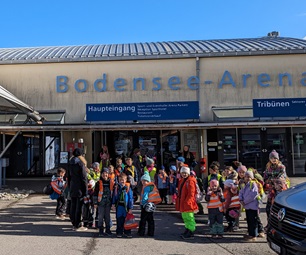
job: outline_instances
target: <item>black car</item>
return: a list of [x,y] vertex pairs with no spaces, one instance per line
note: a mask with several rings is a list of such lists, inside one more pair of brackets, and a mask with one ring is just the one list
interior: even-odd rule
[[292,254],[297,255],[306,254],[306,183],[302,183],[278,194],[272,207],[268,223],[267,238],[270,248],[279,254]]

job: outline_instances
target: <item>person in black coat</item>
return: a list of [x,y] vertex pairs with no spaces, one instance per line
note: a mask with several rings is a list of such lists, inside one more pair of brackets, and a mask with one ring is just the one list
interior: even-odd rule
[[79,231],[83,231],[88,229],[81,225],[81,219],[83,202],[84,198],[88,193],[88,185],[87,174],[86,170],[85,165],[80,158],[83,154],[82,149],[76,148],[73,152],[73,157],[70,159],[68,169],[68,184],[70,191],[71,200],[70,217],[71,222],[74,230]]

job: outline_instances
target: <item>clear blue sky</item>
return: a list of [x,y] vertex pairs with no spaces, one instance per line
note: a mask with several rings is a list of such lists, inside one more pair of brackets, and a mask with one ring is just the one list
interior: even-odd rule
[[306,38],[306,0],[300,0],[208,0],[90,0],[54,0],[50,1],[40,0],[1,0],[0,29],[0,48],[77,45],[149,42],[187,40],[216,39],[243,38],[254,38],[261,37],[272,31],[279,31],[281,36],[287,37]]

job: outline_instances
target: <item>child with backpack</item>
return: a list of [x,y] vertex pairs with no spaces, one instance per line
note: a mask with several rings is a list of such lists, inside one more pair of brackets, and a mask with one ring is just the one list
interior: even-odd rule
[[210,185],[206,194],[205,199],[207,202],[208,213],[209,223],[210,233],[212,236],[212,238],[219,238],[219,239],[223,238],[224,227],[223,224],[223,204],[225,200],[223,194],[222,190],[219,185],[219,182],[216,180],[210,180]]
[[236,225],[236,220],[239,216],[240,208],[241,206],[239,200],[239,195],[238,186],[235,182],[235,181],[231,179],[227,179],[224,183],[224,192],[225,202],[224,207],[225,215],[228,225],[228,226],[225,230],[225,232],[233,232],[238,230],[237,226]]
[[176,168],[176,166],[172,165],[168,168],[170,169],[169,180],[169,203],[171,204],[175,204],[176,200],[177,188]]
[[117,226],[116,230],[117,238],[122,238],[123,233],[125,237],[132,238],[131,231],[132,230],[128,230],[124,229],[124,227],[125,219],[128,213],[132,215],[133,203],[133,193],[129,183],[127,183],[127,176],[125,173],[121,173],[119,177],[119,182],[116,186],[113,193],[112,204],[112,210],[116,210],[116,216]]
[[147,235],[153,237],[154,235],[155,229],[154,216],[154,212],[156,207],[155,204],[157,204],[161,202],[162,201],[158,191],[154,183],[152,182],[148,173],[145,173],[141,178],[142,186],[142,190],[140,198],[141,216],[141,217],[139,225],[138,234],[140,236],[145,236],[146,222],[148,222],[148,230]]
[[[103,168],[102,171],[101,175],[100,180],[96,183],[93,197],[95,210],[96,209],[98,208],[98,221],[99,235],[100,237],[105,236],[111,236],[112,234],[111,230],[110,229],[110,221],[111,223],[110,213],[112,201],[112,195],[114,188],[114,183],[115,185],[114,179],[109,178],[109,169],[107,168]],[[105,229],[104,227],[104,222],[105,223]]]
[[66,187],[66,182],[64,179],[64,178],[66,171],[65,169],[60,167],[57,171],[57,174],[52,176],[51,181],[51,185],[54,191],[53,194],[50,195],[51,199],[55,199],[57,200],[57,204],[55,212],[57,220],[58,219],[66,220],[65,219],[65,212],[66,200],[64,195],[64,191]]
[[254,181],[254,175],[252,171],[246,171],[245,176],[245,186],[239,193],[239,198],[240,202],[245,209],[246,213],[247,223],[248,229],[248,233],[249,234],[244,237],[247,241],[256,241],[256,239],[258,235],[258,217],[259,203],[257,197],[259,196],[258,187]]

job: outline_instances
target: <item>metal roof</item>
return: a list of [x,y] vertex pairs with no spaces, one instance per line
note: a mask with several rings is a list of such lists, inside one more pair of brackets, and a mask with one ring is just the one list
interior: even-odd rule
[[233,39],[209,40],[176,41],[170,42],[133,43],[125,44],[92,45],[70,46],[29,47],[25,48],[4,48],[0,49],[0,64],[34,63],[55,62],[101,61],[110,60],[150,59],[169,58],[213,57],[224,56],[266,55],[275,54],[301,54],[306,53],[306,40],[294,38],[268,36],[259,38]]

